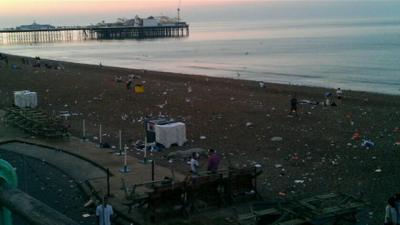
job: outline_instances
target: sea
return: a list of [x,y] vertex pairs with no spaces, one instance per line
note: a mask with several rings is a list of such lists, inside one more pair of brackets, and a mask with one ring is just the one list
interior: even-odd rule
[[193,74],[287,84],[335,88],[400,95],[400,1],[387,2],[381,1],[322,1],[316,2],[287,2],[249,1],[249,5],[233,6],[216,5],[211,10],[206,8],[182,10],[182,16],[190,25],[190,37],[138,40],[81,41],[58,43],[48,43],[24,45],[0,45],[0,52],[28,56],[38,56],[45,58],[74,62],[141,69]]

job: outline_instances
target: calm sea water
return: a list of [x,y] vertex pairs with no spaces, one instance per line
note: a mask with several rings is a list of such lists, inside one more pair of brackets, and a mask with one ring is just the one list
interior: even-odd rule
[[0,51],[13,54],[46,58],[84,63],[125,67],[177,72],[213,76],[246,79],[279,83],[318,86],[385,93],[400,95],[400,17],[383,15],[363,18],[360,14],[356,19],[350,16],[325,18],[319,17],[308,18],[304,16],[297,18],[284,17],[271,19],[257,15],[253,17],[247,16],[245,20],[235,19],[201,22],[190,22],[190,38],[172,39],[96,41],[13,46],[0,46]]

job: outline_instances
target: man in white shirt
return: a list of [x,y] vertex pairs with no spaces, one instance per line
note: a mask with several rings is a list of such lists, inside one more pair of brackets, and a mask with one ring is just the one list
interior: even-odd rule
[[192,153],[192,156],[190,162],[191,171],[193,175],[197,175],[198,174],[198,170],[199,164],[197,159],[198,159],[197,153]]
[[103,198],[103,203],[96,208],[96,213],[98,224],[99,225],[111,225],[111,218],[113,214],[113,210],[111,205],[108,204],[108,198],[106,197]]

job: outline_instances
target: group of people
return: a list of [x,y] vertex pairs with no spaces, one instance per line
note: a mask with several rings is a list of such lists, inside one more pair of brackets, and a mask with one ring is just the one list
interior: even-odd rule
[[399,225],[400,223],[400,193],[390,197],[388,200],[387,205],[385,211],[384,225]]
[[[207,171],[211,173],[216,174],[218,171],[219,166],[221,159],[219,155],[214,149],[209,149],[208,152],[208,158],[207,167]],[[192,177],[196,177],[198,175],[199,171],[199,161],[198,163],[199,158],[199,154],[194,152],[191,157],[190,162],[190,169],[192,176]]]
[[[100,225],[111,225],[111,221],[114,214],[112,206],[108,203],[108,199],[106,196],[102,199],[102,203],[97,206],[96,208],[97,224]],[[219,154],[213,149],[209,149],[208,152],[208,156],[207,169],[210,173],[214,174],[218,173],[218,170],[221,159]],[[194,181],[199,171],[199,154],[197,153],[193,153],[190,161],[190,165],[193,181]]]
[[[297,108],[298,102],[296,95],[295,95],[291,98],[290,103],[290,108],[289,115],[295,114],[297,117],[298,106]],[[327,93],[325,93],[325,100],[323,104],[325,106],[337,106],[337,105],[335,101],[331,101],[331,96],[333,95],[329,92]],[[337,88],[336,93],[336,97],[338,101],[342,101],[343,97],[343,91],[340,89],[342,88]],[[319,104],[319,102],[316,103]]]

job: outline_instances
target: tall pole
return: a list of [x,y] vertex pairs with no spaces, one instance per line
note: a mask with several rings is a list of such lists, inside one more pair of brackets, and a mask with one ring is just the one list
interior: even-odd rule
[[147,163],[147,145],[148,147],[147,140],[147,135],[145,136],[144,151],[144,160],[143,158],[144,163]]
[[154,158],[151,162],[152,169],[151,172],[152,172],[151,175],[151,181],[153,181],[154,183],[155,177],[155,165]]
[[124,148],[124,164],[122,168],[120,168],[120,172],[123,173],[129,173],[131,170],[128,168],[127,163],[127,151],[128,147],[126,145]]
[[177,10],[178,16],[178,25],[180,21],[180,9],[179,6]]
[[99,142],[101,146],[102,144],[102,124],[100,124],[99,129]]
[[127,164],[127,148],[124,148],[124,169],[126,172]]
[[110,172],[108,167],[107,170],[107,196],[110,197]]
[[83,119],[82,124],[82,131],[83,139],[86,139],[86,130],[85,119]]
[[120,129],[119,131],[119,152],[121,155],[122,151],[122,133]]

